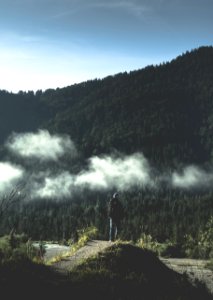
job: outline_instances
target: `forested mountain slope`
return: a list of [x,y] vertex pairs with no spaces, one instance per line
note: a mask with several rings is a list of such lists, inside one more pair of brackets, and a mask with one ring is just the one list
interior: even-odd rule
[[53,90],[39,91],[35,94],[31,92],[25,93],[13,94],[2,91],[0,95],[0,111],[1,115],[0,132],[0,137],[2,141],[10,131],[29,131],[41,127],[46,127],[53,132],[68,133],[87,157],[93,154],[108,153],[115,149],[125,153],[141,151],[150,159],[160,164],[165,164],[179,162],[204,162],[212,157],[213,99],[213,47],[201,47],[178,57],[172,61],[158,66],[150,66],[140,70],[127,73],[122,73],[99,80],[92,80],[60,89]]
[[78,144],[79,150],[80,148],[87,157],[93,154],[108,153],[115,149],[127,153],[141,151],[150,159],[160,164],[172,164],[178,162],[193,163],[204,162],[211,159],[213,118],[213,47],[203,47],[178,57],[169,63],[158,66],[150,66],[144,69],[128,73],[123,73],[108,77],[102,80],[95,80],[53,91],[46,91],[41,98],[41,102],[48,106],[53,114],[45,125],[52,131],[68,133]]
[[4,91],[0,92],[0,138],[2,142],[11,131],[28,131],[46,127],[52,132],[68,133],[86,158],[94,154],[108,153],[115,149],[125,153],[141,151],[150,159],[160,165],[176,164],[177,162],[196,163],[212,160],[213,100],[213,47],[202,47],[180,56],[168,63],[164,63],[158,66],[149,66],[143,69],[127,73],[122,73],[99,80],[92,80],[60,89],[33,92],[13,94]]
[[[6,91],[0,91],[0,153],[1,161],[11,161],[14,165],[19,164],[25,172],[24,180],[29,181],[36,178],[36,187],[46,187],[46,183],[53,182],[53,189],[60,179],[68,178],[68,184],[75,174],[82,174],[82,165],[90,156],[119,151],[125,154],[143,152],[150,165],[162,175],[170,176],[175,171],[182,170],[191,164],[202,168],[195,170],[195,183],[192,189],[175,188],[163,181],[157,189],[143,190],[134,189],[129,192],[123,192],[121,196],[126,214],[125,225],[121,231],[121,238],[136,240],[145,232],[160,240],[172,239],[178,242],[186,237],[182,233],[191,233],[196,237],[199,245],[200,233],[212,217],[213,207],[212,177],[213,143],[212,135],[213,131],[213,47],[201,47],[178,57],[171,62],[149,67],[128,73],[122,73],[99,80],[93,80],[60,89],[13,94]],[[63,199],[63,185],[59,190],[60,195],[52,199],[35,199],[26,203],[18,209],[13,206],[1,220],[0,233],[8,232],[15,227],[19,232],[25,232],[37,240],[41,237],[54,239],[69,238],[74,230],[93,224],[100,229],[101,238],[105,238],[108,234],[106,205],[112,190],[96,191],[86,191],[80,189],[80,193]],[[52,133],[64,133],[69,135],[76,145],[79,155],[73,159],[68,155],[62,158],[59,165],[53,161],[26,160],[7,152],[4,142],[12,132],[36,132],[40,128],[47,129]],[[196,183],[206,180],[207,184],[196,187]],[[31,197],[32,190],[28,190],[27,199]],[[183,173],[182,180],[187,177]],[[208,172],[202,172],[206,168]]]

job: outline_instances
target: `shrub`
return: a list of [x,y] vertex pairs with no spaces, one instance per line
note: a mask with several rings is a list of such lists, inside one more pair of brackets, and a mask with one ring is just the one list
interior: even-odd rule
[[4,264],[10,261],[12,261],[16,262],[22,260],[28,259],[32,259],[36,254],[36,251],[32,244],[30,245],[28,237],[24,234],[19,235],[13,234],[9,234],[11,235],[6,235],[0,238],[0,253],[1,263]]
[[161,252],[161,256],[165,257],[174,258],[181,258],[185,256],[184,251],[182,245],[174,243],[175,244],[171,243],[167,243],[169,244],[165,244],[165,246],[163,250]]
[[140,238],[140,239],[137,240],[136,245],[143,249],[147,249],[150,250],[159,255],[160,253],[160,243],[159,243],[155,240],[153,239],[151,235],[147,235],[144,233],[143,233]]
[[92,239],[94,239],[98,237],[98,229],[96,227],[92,226],[90,227],[89,227],[76,231],[78,232],[78,236],[79,238],[77,244],[80,246],[84,246],[87,242],[88,241]]
[[194,258],[207,259],[212,258],[213,256],[213,217],[211,217],[207,223],[204,229],[199,231],[196,237],[193,237],[191,234],[185,235],[184,248],[186,256]]

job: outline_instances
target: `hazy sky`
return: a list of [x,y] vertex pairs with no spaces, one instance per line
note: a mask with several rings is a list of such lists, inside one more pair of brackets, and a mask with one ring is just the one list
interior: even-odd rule
[[213,0],[0,0],[0,89],[5,89],[11,91],[32,90],[62,87],[90,79],[100,78],[120,72],[138,69],[150,64],[156,64],[169,60],[186,51],[201,46],[213,44]]

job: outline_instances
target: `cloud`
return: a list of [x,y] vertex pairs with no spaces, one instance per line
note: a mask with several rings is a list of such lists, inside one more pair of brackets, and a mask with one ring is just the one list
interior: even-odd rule
[[135,16],[141,16],[150,9],[149,7],[137,2],[131,1],[115,1],[111,2],[107,1],[108,2],[100,2],[96,3],[95,7],[101,7],[111,9],[115,9],[124,10],[128,12],[129,12]]
[[75,182],[75,186],[83,187],[87,187],[91,189],[104,189],[115,188],[121,190],[127,190],[132,187],[138,185],[143,186],[151,184],[150,171],[149,166],[147,161],[143,155],[138,153],[133,155],[122,157],[124,158],[114,158],[109,156],[101,157],[94,157],[90,158],[89,162],[89,166],[88,170],[80,173],[76,178]]
[[64,198],[72,198],[75,193],[82,192],[86,190],[97,191],[105,191],[110,190],[127,191],[135,187],[144,188],[157,189],[162,186],[183,189],[210,188],[213,183],[213,172],[205,170],[196,166],[187,166],[181,171],[159,172],[156,168],[151,168],[148,161],[141,152],[130,155],[124,155],[117,153],[116,155],[94,156],[89,159],[87,166],[74,174],[68,172],[68,166],[61,162],[60,158],[65,154],[76,155],[77,151],[69,136],[65,135],[52,135],[46,130],[41,130],[36,133],[13,134],[6,142],[6,147],[17,156],[21,156],[27,162],[34,158],[40,161],[54,162],[54,164],[44,163],[35,165],[35,161],[33,161],[33,169],[31,169],[32,164],[24,164],[26,169],[22,166],[18,166],[9,162],[0,162],[0,192],[4,192],[9,189],[13,188],[18,181],[25,181],[27,197],[32,199],[43,198],[59,199]]
[[185,168],[181,174],[177,172],[174,172],[172,175],[172,184],[174,187],[185,188],[198,188],[202,186],[208,186],[213,183],[213,175],[212,173],[208,173],[201,169],[195,166],[189,166]]
[[59,199],[64,198],[71,197],[73,185],[73,177],[69,172],[65,171],[60,174],[55,176],[48,176],[44,178],[44,182],[43,183],[39,185],[34,183],[34,186],[33,197],[42,198],[50,198]]
[[150,177],[150,172],[147,160],[146,160],[142,154],[133,154],[135,155],[125,156],[121,158],[116,158],[108,156],[100,157],[94,157],[90,158],[87,170],[83,170],[77,174],[71,174],[65,170],[61,170],[57,175],[52,175],[50,171],[33,174],[28,181],[28,189],[32,196],[32,198],[49,198],[53,199],[70,198],[77,192],[82,192],[85,188],[94,191],[115,189],[121,191],[126,191],[131,188],[138,186],[142,187],[151,185],[152,181]]
[[142,4],[142,3],[135,1],[120,0],[106,1],[100,1],[95,0],[91,1],[79,1],[70,5],[66,5],[66,11],[63,6],[63,10],[56,13],[51,17],[54,18],[60,18],[68,16],[85,11],[97,9],[104,9],[104,10],[108,9],[113,10],[124,11],[132,14],[133,16],[140,17],[144,15],[144,13],[150,10],[150,6]]
[[13,165],[11,163],[7,162],[0,162],[0,193],[3,193],[8,192],[9,189],[13,188],[16,183],[20,180],[21,180],[24,174],[24,169],[23,171],[22,167]]
[[74,144],[69,137],[65,135],[61,136],[57,135],[52,135],[46,130],[40,130],[36,133],[13,134],[6,143],[6,146],[11,152],[24,158],[36,158],[42,161],[56,161],[66,153],[68,153],[71,155],[76,155],[76,149]]

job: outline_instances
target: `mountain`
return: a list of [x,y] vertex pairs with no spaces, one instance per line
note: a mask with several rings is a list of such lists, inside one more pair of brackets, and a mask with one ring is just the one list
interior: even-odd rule
[[61,89],[32,92],[14,94],[4,91],[0,91],[0,139],[1,143],[13,131],[34,131],[38,128],[46,128],[55,133],[68,133],[86,158],[94,154],[109,153],[116,150],[126,153],[142,151],[147,158],[159,165],[174,165],[178,163],[202,163],[212,160],[213,102],[213,47],[208,46],[196,49],[179,56],[170,62],[155,66],[149,66],[143,69],[126,73],[122,73],[107,77],[101,80],[97,79],[66,87]]
[[[46,177],[57,182],[60,174],[82,174],[82,162],[93,155],[99,155],[119,151],[126,154],[143,152],[153,170],[162,171],[162,174],[172,174],[191,164],[202,165],[201,172],[195,174],[197,181],[207,177],[206,183],[211,183],[212,172],[202,172],[205,166],[212,170],[213,150],[213,47],[202,47],[181,55],[170,62],[127,73],[122,73],[102,79],[92,80],[60,89],[32,92],[21,92],[14,94],[0,90],[0,154],[1,160],[12,162],[23,167],[27,180],[30,174],[35,175],[38,184],[43,188],[46,182]],[[213,195],[211,184],[189,190],[171,188],[162,184],[157,190],[136,190],[122,193],[122,200],[126,214],[125,225],[121,231],[121,238],[136,240],[145,232],[158,240],[172,239],[178,243],[184,239],[186,234],[192,234],[197,246],[192,246],[200,252],[200,230],[205,228],[212,215],[213,209],[212,201]],[[106,205],[110,191],[84,191],[63,201],[62,188],[56,201],[31,201],[18,210],[13,206],[0,224],[0,233],[8,232],[14,227],[38,240],[41,235],[45,238],[58,239],[63,237],[70,238],[71,231],[89,225],[94,225],[99,228],[103,238],[108,235]],[[18,132],[36,131],[43,128],[53,133],[67,133],[77,146],[80,155],[71,161],[69,155],[60,160],[61,169],[53,162],[26,161],[7,153],[3,145],[4,141],[13,131]],[[36,175],[41,173],[46,175],[40,179]]]
[[175,164],[176,162],[197,163],[208,161],[212,159],[213,105],[213,47],[201,47],[178,57],[170,62],[157,66],[150,66],[140,70],[127,73],[123,73],[100,80],[93,80],[61,89],[45,91],[41,96],[40,103],[48,107],[51,114],[50,118],[45,122],[45,126],[54,132],[68,133],[78,145],[86,157],[96,154],[111,152],[115,149],[125,153],[141,151],[150,159],[156,163],[163,164]]
[[0,143],[3,143],[6,138],[14,131],[16,132],[20,132],[35,131],[40,125],[43,119],[44,112],[43,111],[44,108],[40,105],[39,99],[41,94],[38,91],[35,95],[33,91],[26,92],[20,92],[16,94],[10,93],[4,90],[0,90]]

